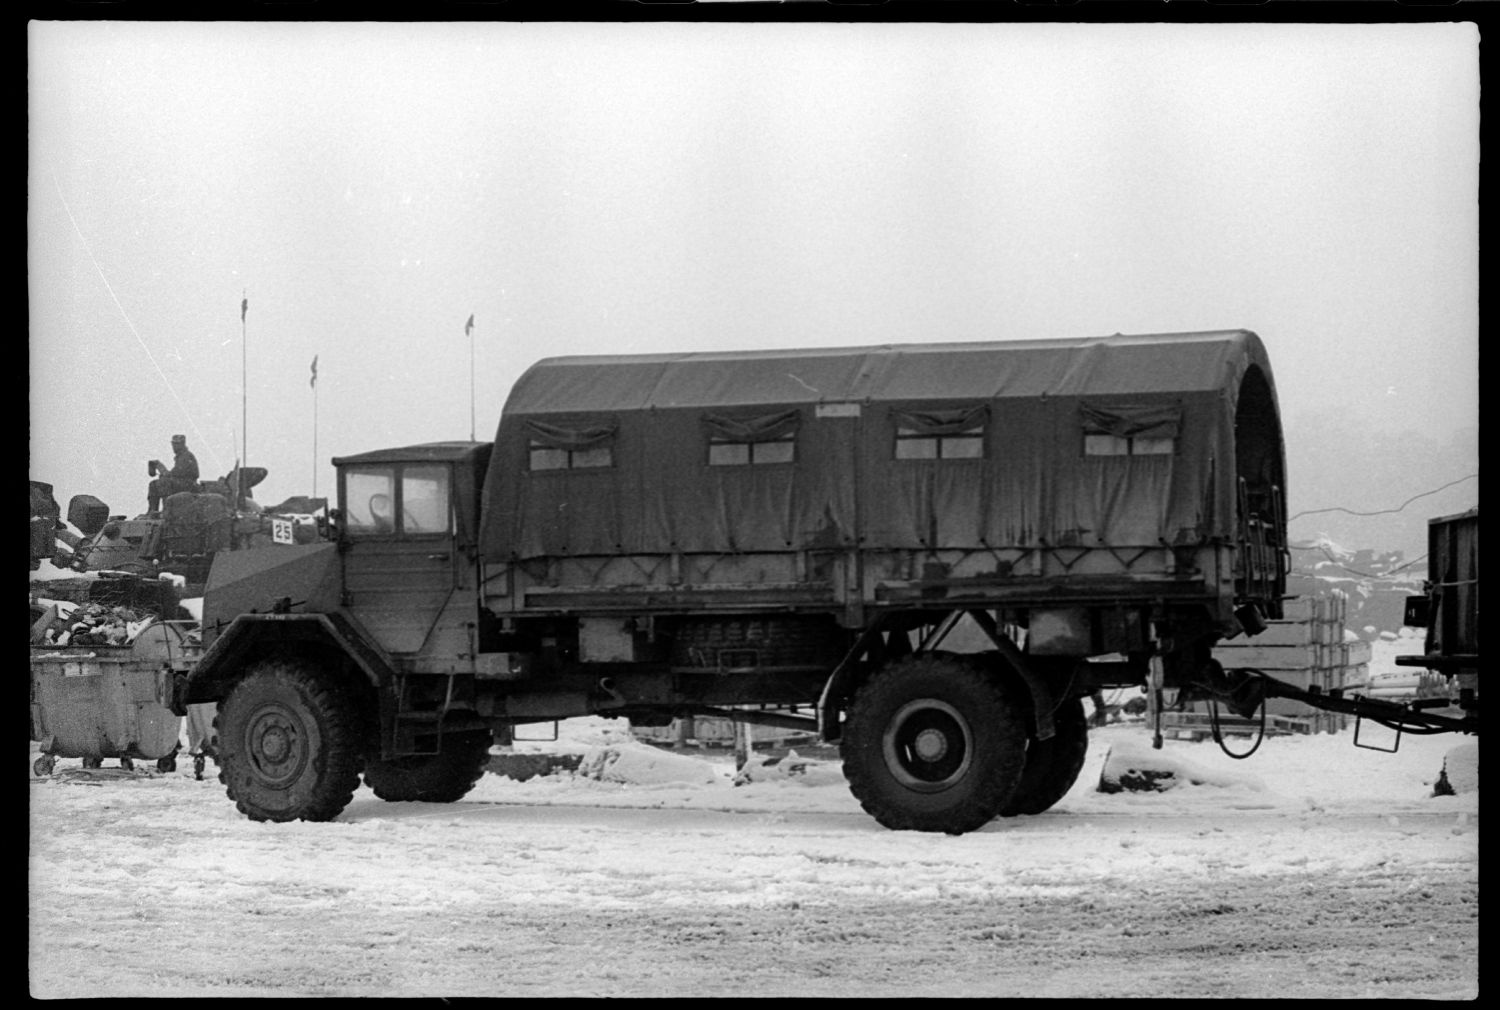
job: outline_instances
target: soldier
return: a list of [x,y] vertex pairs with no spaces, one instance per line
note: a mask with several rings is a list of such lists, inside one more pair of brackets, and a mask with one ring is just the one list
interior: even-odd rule
[[217,736],[213,724],[217,711],[217,705],[213,703],[187,705],[187,719],[186,723],[189,745],[189,753],[193,758],[195,780],[202,780],[207,758],[218,764],[217,747]]
[[187,447],[185,435],[175,434],[170,438],[175,460],[169,470],[160,460],[151,460],[148,464],[148,473],[154,477],[148,488],[148,516],[159,517],[161,503],[166,497],[179,492],[196,490],[199,477],[198,464],[194,455]]

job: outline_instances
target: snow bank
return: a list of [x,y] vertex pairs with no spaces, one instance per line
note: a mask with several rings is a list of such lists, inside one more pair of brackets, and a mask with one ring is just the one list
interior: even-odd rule
[[793,748],[783,757],[774,757],[757,760],[752,758],[733,778],[734,786],[745,786],[754,783],[772,783],[787,782],[812,787],[846,785],[841,764],[802,757]]
[[593,748],[586,753],[575,774],[598,781],[635,785],[683,784],[713,784],[721,778],[719,767],[703,758],[666,752],[645,744],[624,741]]
[[33,582],[59,580],[74,580],[78,579],[93,580],[98,578],[98,574],[94,572],[80,572],[75,570],[57,567],[48,559],[42,559],[38,568],[29,573],[29,580]]
[[1176,756],[1134,742],[1121,740],[1112,744],[1106,754],[1099,779],[1098,791],[1109,794],[1125,791],[1165,791],[1183,784],[1240,787],[1255,791],[1265,791],[1264,783],[1256,776],[1203,767]]
[[1434,787],[1434,795],[1477,794],[1479,787],[1479,773],[1478,742],[1459,745],[1449,751],[1444,758],[1442,770]]
[[628,721],[623,719],[608,719],[597,715],[563,720],[556,723],[525,724],[514,727],[515,740],[504,749],[517,754],[560,754],[583,755],[596,748],[619,743],[631,743],[635,741]]

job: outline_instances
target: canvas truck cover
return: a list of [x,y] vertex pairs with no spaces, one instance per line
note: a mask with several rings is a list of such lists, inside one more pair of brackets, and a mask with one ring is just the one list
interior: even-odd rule
[[1193,543],[1233,535],[1238,475],[1284,486],[1284,460],[1271,371],[1261,340],[1247,330],[1196,333],[798,350],[551,358],[536,363],[517,381],[503,413],[485,483],[481,549],[490,559],[681,552],[972,548],[1069,544],[1118,547]]

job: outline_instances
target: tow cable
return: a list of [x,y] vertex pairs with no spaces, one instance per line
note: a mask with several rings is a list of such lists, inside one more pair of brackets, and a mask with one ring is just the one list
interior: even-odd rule
[[[1267,714],[1266,703],[1267,698],[1263,695],[1259,705],[1259,727],[1254,742],[1248,750],[1242,753],[1236,753],[1228,748],[1221,731],[1218,702],[1214,694],[1209,694],[1208,701],[1212,736],[1215,742],[1226,755],[1234,759],[1243,760],[1254,754],[1264,740]],[[1264,678],[1265,674],[1258,670],[1245,668],[1240,672]]]

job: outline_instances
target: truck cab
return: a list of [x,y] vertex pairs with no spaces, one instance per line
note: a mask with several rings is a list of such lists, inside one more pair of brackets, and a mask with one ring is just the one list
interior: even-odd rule
[[362,776],[381,796],[395,800],[455,798],[456,781],[466,790],[479,775],[491,741],[490,729],[472,715],[478,632],[476,546],[479,482],[489,457],[490,443],[444,442],[381,450],[333,460],[338,472],[338,501],[332,541],[217,555],[204,598],[204,655],[177,690],[175,707],[218,701],[221,777],[243,813],[259,820],[326,819],[346,805]]
[[434,443],[334,459],[338,474],[341,604],[401,672],[431,674],[474,672],[476,631],[477,549],[475,539],[479,509],[479,482],[488,459],[489,443]]

